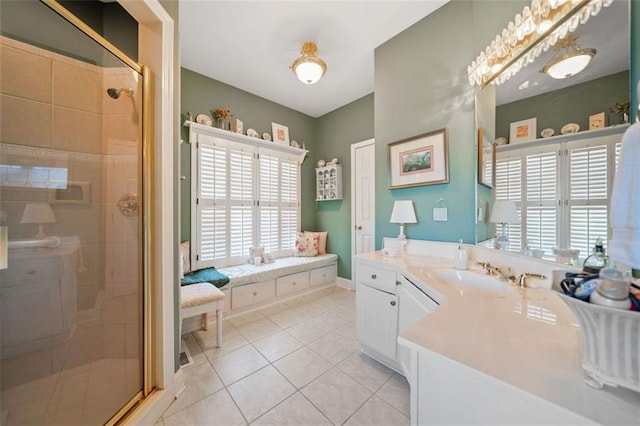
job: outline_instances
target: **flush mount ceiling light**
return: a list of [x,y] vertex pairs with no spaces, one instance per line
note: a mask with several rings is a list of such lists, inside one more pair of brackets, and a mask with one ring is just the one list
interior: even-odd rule
[[301,82],[310,85],[315,83],[321,79],[326,72],[327,68],[326,64],[323,60],[316,56],[317,46],[314,42],[308,41],[303,44],[301,51],[302,56],[298,58],[292,63],[291,68]]
[[[555,79],[562,79],[569,78],[579,73],[585,69],[596,52],[594,48],[579,49],[577,43],[578,35],[571,35],[559,41],[553,49],[557,52],[552,59],[540,71]],[[566,53],[560,55],[561,49],[566,49]]]
[[531,6],[526,6],[521,13],[516,14],[514,21],[510,22],[467,68],[470,85],[483,86],[490,83],[499,85],[517,73],[524,67],[531,63],[543,52],[554,46],[570,33],[575,31],[580,24],[586,24],[591,16],[595,16],[600,12],[601,8],[609,6],[614,0],[532,0]]

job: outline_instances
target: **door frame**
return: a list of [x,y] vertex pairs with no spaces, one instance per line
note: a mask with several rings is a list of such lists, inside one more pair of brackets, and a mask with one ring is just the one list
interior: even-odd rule
[[[352,289],[355,290],[356,274],[355,261],[356,239],[355,220],[356,222],[355,213],[356,189],[355,175],[356,177],[356,162],[355,158],[356,150],[371,145],[375,145],[375,138],[369,139],[351,144],[350,148],[351,168],[351,217],[350,229],[351,235],[351,273]],[[375,242],[375,207],[372,214],[372,220],[374,224],[372,231],[372,237]],[[375,200],[375,189],[374,191],[374,202]],[[375,146],[374,148],[374,157],[375,155]],[[375,202],[372,204],[375,206]]]

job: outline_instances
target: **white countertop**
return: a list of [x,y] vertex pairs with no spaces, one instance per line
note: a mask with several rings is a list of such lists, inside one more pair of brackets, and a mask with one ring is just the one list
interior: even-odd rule
[[402,272],[416,284],[425,286],[425,291],[441,305],[400,336],[401,342],[419,349],[429,350],[503,381],[597,422],[607,424],[640,424],[640,393],[620,388],[591,389],[584,382],[585,374],[582,368],[582,335],[575,316],[565,303],[552,290],[545,288],[515,288],[507,295],[496,295],[441,281],[433,273],[439,268],[453,268],[450,258],[443,258],[403,254],[393,258],[385,257],[381,251],[359,255],[358,260]]

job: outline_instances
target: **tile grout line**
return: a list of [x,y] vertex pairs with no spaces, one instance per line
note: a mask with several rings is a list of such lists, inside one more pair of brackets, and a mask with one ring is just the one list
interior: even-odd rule
[[[270,317],[286,311],[286,309],[266,315],[258,310],[260,316],[252,320],[237,326],[232,323],[228,318],[229,326],[239,333],[241,337],[248,343],[227,353],[235,351],[250,345],[262,358],[266,360],[267,364],[228,385],[222,381],[212,361],[206,354],[205,348],[203,346],[204,340],[201,342],[196,336],[194,331],[190,333],[201,352],[221,383],[223,387],[217,391],[200,399],[187,407],[184,407],[181,411],[215,394],[224,389],[231,398],[236,408],[240,413],[247,424],[250,424],[237,402],[229,390],[230,386],[270,366],[293,387],[294,392],[286,397],[252,421],[254,422],[263,417],[289,399],[294,395],[298,393],[327,420],[332,423],[325,413],[320,409],[310,400],[304,394],[302,390],[326,374],[334,368],[346,375],[357,383],[369,390],[369,389],[349,374],[341,369],[338,365],[361,350],[361,347],[355,350],[334,363],[328,360],[308,346],[330,334],[344,328],[355,320],[352,319],[348,320],[307,343],[304,342],[288,331],[292,327],[314,319],[322,315],[348,307],[344,299],[340,299],[331,301],[336,305],[326,307],[320,312],[315,313],[308,317],[285,328],[273,321]],[[322,373],[317,377],[299,388],[273,364],[304,348],[309,350],[330,364],[330,368]],[[260,341],[268,338],[283,331],[290,337],[302,345],[302,346],[272,361],[265,356],[255,344]],[[246,335],[238,329],[243,326],[263,319],[267,319],[272,324],[276,326],[278,330],[254,341],[249,341]],[[371,391],[371,395],[344,421],[347,421],[359,410],[375,395],[379,397],[377,393],[381,388],[393,378],[395,372],[375,391]],[[406,415],[386,401],[381,398],[383,402],[406,417]],[[164,416],[161,418],[164,423]],[[334,293],[322,297],[327,297]]]

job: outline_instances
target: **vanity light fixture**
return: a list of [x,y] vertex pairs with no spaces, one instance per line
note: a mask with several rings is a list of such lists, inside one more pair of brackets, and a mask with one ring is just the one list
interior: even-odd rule
[[327,66],[325,62],[316,55],[317,50],[317,46],[314,42],[308,41],[303,44],[301,51],[302,56],[301,56],[295,60],[290,67],[302,83],[310,85],[315,83],[323,77],[327,70]]
[[[583,71],[588,65],[592,58],[596,53],[596,49],[590,48],[580,49],[577,44],[578,35],[574,34],[566,37],[558,42],[554,49],[556,53],[552,59],[543,67],[541,71],[546,74],[555,79],[562,79],[569,78]],[[566,53],[560,54],[562,49],[566,49]]]
[[521,13],[516,14],[514,21],[510,22],[467,68],[470,85],[482,86],[491,83],[499,85],[531,63],[543,52],[554,46],[571,32],[575,31],[579,25],[587,23],[590,17],[598,14],[602,7],[608,7],[614,0],[533,0],[530,6],[526,6]]
[[406,236],[404,233],[404,225],[408,223],[417,223],[415,212],[412,200],[395,200],[391,216],[390,223],[396,223],[400,225],[400,230],[399,234],[397,238],[400,240],[406,240]]

